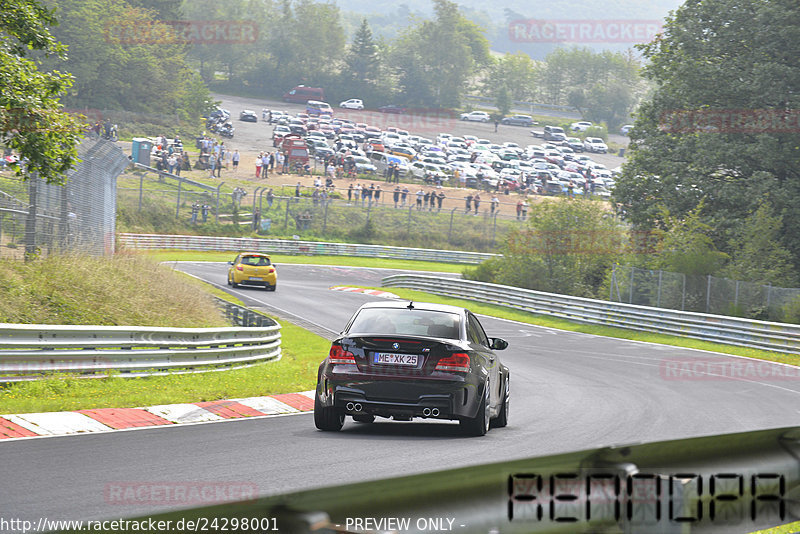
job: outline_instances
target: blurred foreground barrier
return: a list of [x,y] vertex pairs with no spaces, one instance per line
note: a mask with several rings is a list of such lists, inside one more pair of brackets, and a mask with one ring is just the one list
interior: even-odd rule
[[169,249],[219,251],[244,251],[296,255],[321,255],[384,258],[470,264],[477,264],[497,255],[485,253],[398,247],[377,245],[316,242],[293,240],[177,235],[160,235],[119,233],[118,238],[122,246],[133,249]]
[[381,281],[384,287],[403,287],[458,298],[499,305],[534,313],[559,317],[573,321],[688,337],[707,341],[789,353],[800,353],[800,325],[767,322],[726,316],[712,315],[605,301],[548,293],[508,286],[426,275],[409,274],[388,276]]
[[[234,530],[256,532],[304,533],[449,532],[468,534],[506,533],[625,533],[632,534],[671,533],[746,533],[757,529],[795,521],[800,517],[800,427],[795,427],[590,450],[333,487],[327,487],[216,506],[177,511],[150,517],[175,530],[194,530],[196,525],[212,531]],[[329,477],[309,478],[308,486],[331,483]]]

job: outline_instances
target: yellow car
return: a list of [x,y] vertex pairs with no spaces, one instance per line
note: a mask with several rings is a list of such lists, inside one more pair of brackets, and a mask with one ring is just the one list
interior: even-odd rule
[[228,262],[230,266],[228,272],[228,285],[235,288],[242,284],[263,286],[270,291],[275,291],[277,283],[277,275],[275,267],[271,262],[267,255],[258,253],[240,253],[234,261]]

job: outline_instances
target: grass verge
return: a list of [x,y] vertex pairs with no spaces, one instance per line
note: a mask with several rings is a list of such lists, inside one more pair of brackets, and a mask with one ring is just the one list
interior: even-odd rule
[[795,533],[800,532],[800,521],[789,523],[775,527],[757,531],[750,534],[791,534]]
[[275,394],[315,389],[317,367],[327,354],[330,343],[323,338],[285,321],[281,321],[282,348],[283,354],[280,361],[241,369],[218,372],[133,378],[114,376],[96,379],[54,378],[22,383],[0,383],[0,414],[63,411],[94,408],[142,407],[150,405],[197,402]]
[[405,299],[455,305],[469,308],[473,312],[512,320],[534,325],[615,338],[655,343],[693,349],[710,351],[800,366],[800,355],[787,354],[709,342],[671,335],[643,332],[599,325],[576,323],[564,319],[530,313],[492,304],[485,304],[473,301],[440,296],[419,291],[394,287],[371,288],[373,289],[387,290]]

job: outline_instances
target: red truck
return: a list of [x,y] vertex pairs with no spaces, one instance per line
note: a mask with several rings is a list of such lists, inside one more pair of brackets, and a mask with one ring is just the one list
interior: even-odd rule
[[286,159],[286,164],[291,171],[298,172],[302,172],[304,167],[308,164],[309,156],[307,145],[305,139],[299,135],[295,134],[287,134],[282,139],[280,146],[280,150]]

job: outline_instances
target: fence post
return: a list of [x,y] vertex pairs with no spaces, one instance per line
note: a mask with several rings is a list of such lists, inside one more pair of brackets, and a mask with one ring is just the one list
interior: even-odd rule
[[454,214],[457,208],[453,208],[451,211],[451,215],[450,219],[448,235],[448,244],[451,244],[451,239],[453,224]]
[[226,182],[221,182],[218,186],[216,192],[216,200],[215,219],[215,223],[219,223],[219,214],[220,196],[220,192],[222,185]]
[[659,270],[658,286],[657,297],[657,306],[655,307],[660,307],[661,294],[662,288],[662,275],[663,271]]
[[410,234],[410,230],[412,211],[414,209],[410,206],[409,205],[409,210],[407,224],[407,234],[411,235]]
[[324,213],[323,224],[323,228],[322,230],[323,234],[326,232],[327,222],[328,207],[331,201],[331,199],[327,199],[325,200]]
[[288,220],[290,203],[290,199],[287,198],[286,201],[285,222],[284,220],[284,230],[288,229]]
[[709,313],[710,305],[710,301],[711,281],[711,277],[710,273],[707,277],[707,289],[706,306],[705,313]]
[[140,213],[142,209],[143,191],[143,181],[145,173],[142,173],[140,176],[139,200],[138,205],[138,210]]
[[178,186],[177,196],[176,209],[176,218],[179,218],[179,213],[181,196],[182,184],[183,179],[179,177]]
[[69,220],[68,197],[67,189],[68,185],[64,184],[61,189],[60,207],[59,228],[60,241],[62,250],[66,250],[69,243],[68,231],[69,233]]
[[631,266],[630,286],[629,289],[629,304],[632,304],[633,288],[634,283],[634,279],[635,267]]
[[683,278],[682,301],[681,310],[685,312],[685,306],[686,286],[686,274],[682,272]]
[[36,229],[37,207],[37,185],[38,177],[37,173],[33,173],[28,178],[29,182],[28,186],[29,194],[29,203],[25,229],[25,260],[29,261],[33,259],[36,253]]
[[613,290],[615,282],[616,276],[616,264],[612,264],[612,274],[610,284],[609,297],[609,301],[613,301]]
[[737,280],[736,282],[735,295],[734,307],[737,308],[738,308],[738,299],[739,295],[740,281]]

